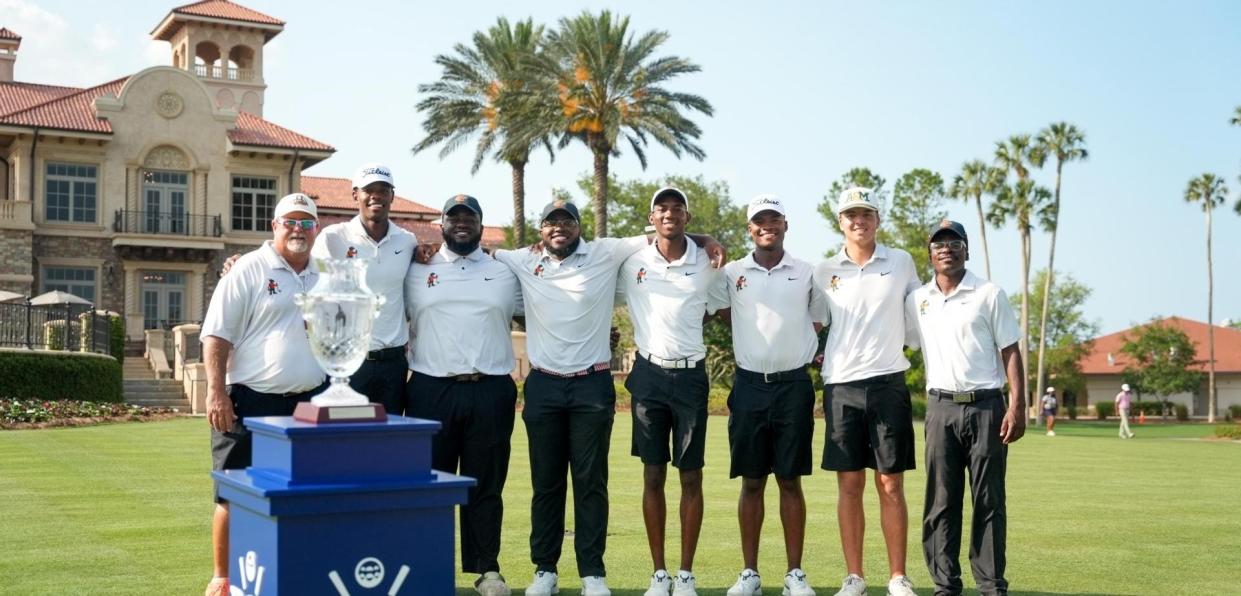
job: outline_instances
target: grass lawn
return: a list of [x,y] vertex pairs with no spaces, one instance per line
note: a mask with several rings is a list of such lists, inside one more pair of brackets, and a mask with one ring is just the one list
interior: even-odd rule
[[[1115,423],[1061,421],[1054,439],[1034,432],[1010,449],[1008,485],[1009,521],[1008,576],[1015,594],[1241,594],[1239,504],[1241,443],[1197,439],[1212,433],[1207,425],[1135,425],[1136,439],[1124,441],[1115,438]],[[181,419],[162,422],[0,433],[0,594],[199,594],[209,576],[210,479],[207,426],[203,419]],[[618,415],[612,440],[609,582],[617,596],[640,596],[651,573],[639,505],[641,467],[628,453],[631,425],[628,413]],[[722,595],[741,566],[735,515],[738,481],[728,480],[725,417],[712,417],[709,428],[705,522],[695,569],[703,595]],[[804,481],[810,513],[805,568],[819,594],[833,594],[844,571],[835,520],[835,478],[818,471]],[[514,587],[523,589],[532,571],[528,556],[530,486],[524,430],[518,423],[506,500],[508,505],[501,565]],[[785,566],[774,482],[768,489],[768,506],[760,566],[768,594],[777,594]],[[907,477],[912,522],[908,571],[921,595],[932,594],[918,541],[925,478],[920,470]],[[887,571],[874,494],[867,498],[866,569],[872,580],[871,595],[884,595]],[[561,569],[563,593],[575,594],[578,584],[571,539],[567,538]],[[472,594],[472,577],[460,575],[458,594]],[[675,518],[677,491],[674,481],[669,487],[671,517]],[[676,526],[670,532],[669,553],[679,553]],[[822,420],[816,430],[816,445],[823,437]],[[972,585],[966,561],[965,585]]]

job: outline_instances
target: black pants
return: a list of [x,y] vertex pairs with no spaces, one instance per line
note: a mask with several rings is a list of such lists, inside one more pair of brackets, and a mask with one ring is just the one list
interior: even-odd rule
[[932,396],[928,400],[925,433],[927,480],[923,526],[923,548],[928,570],[936,587],[936,596],[962,594],[961,568],[959,562],[965,470],[969,471],[973,510],[969,555],[972,571],[980,593],[985,596],[1007,594],[1008,582],[1004,579],[1006,528],[1005,482],[1007,447],[1000,441],[999,430],[1006,410],[1002,395],[997,391],[994,396],[971,403],[957,403]]
[[406,382],[408,363],[403,354],[396,357],[388,356],[381,360],[365,360],[359,368],[350,378],[350,385],[354,390],[367,396],[371,402],[382,404],[388,414],[402,415],[407,407],[406,398]]
[[432,465],[434,469],[475,477],[477,484],[469,490],[468,502],[459,509],[462,571],[470,573],[482,573],[500,570],[498,560],[504,509],[502,493],[506,481],[511,451],[511,438],[515,418],[516,386],[510,376],[485,376],[475,382],[459,381],[413,372],[407,387],[410,416],[440,421],[443,427],[432,439]]
[[533,370],[525,382],[523,420],[527,428],[533,492],[531,511],[531,559],[540,571],[557,571],[565,530],[566,476],[571,470],[574,498],[574,543],[580,576],[606,576],[603,558],[608,519],[608,456],[615,409],[615,392],[610,371],[602,371],[579,377],[560,378]]

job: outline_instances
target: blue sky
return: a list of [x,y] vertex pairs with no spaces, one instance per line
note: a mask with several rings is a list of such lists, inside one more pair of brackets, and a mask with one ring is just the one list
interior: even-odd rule
[[[814,208],[834,179],[853,166],[870,166],[891,182],[913,167],[931,168],[949,179],[966,159],[990,159],[994,141],[1065,119],[1085,130],[1091,160],[1066,166],[1057,271],[1066,271],[1095,290],[1083,308],[1108,333],[1161,314],[1206,320],[1205,220],[1202,211],[1182,202],[1187,180],[1205,171],[1223,175],[1231,190],[1228,205],[1214,214],[1216,320],[1241,318],[1241,218],[1231,208],[1241,194],[1241,127],[1227,126],[1234,107],[1241,103],[1241,2],[783,2],[779,3],[640,1],[623,2],[503,2],[284,2],[248,0],[242,4],[287,21],[286,30],[266,46],[266,118],[335,146],[339,153],[307,173],[347,177],[359,163],[376,160],[392,166],[402,195],[433,206],[461,191],[481,199],[489,225],[511,220],[510,170],[489,162],[473,177],[468,148],[441,162],[433,152],[413,158],[408,150],[421,136],[416,87],[439,76],[432,59],[504,15],[552,24],[587,7],[620,9],[636,30],[663,29],[672,35],[663,52],[690,58],[704,69],[671,86],[703,95],[715,105],[715,117],[700,117],[706,161],[678,160],[663,148],[651,148],[646,172],[631,154],[612,161],[612,170],[623,179],[681,173],[728,181],[738,204],[761,192],[776,192],[790,203],[789,251],[813,262],[836,240]],[[0,23],[25,36],[16,67],[18,80],[88,86],[171,60],[167,44],[150,42],[148,33],[177,2],[84,3],[65,0],[0,0]],[[527,171],[528,210],[535,211],[557,186],[571,188],[591,164],[588,150],[575,144],[558,155],[553,165],[538,155]],[[1018,237],[1011,226],[988,231],[994,279],[1012,294],[1020,284]],[[971,205],[950,202],[948,211],[974,234],[979,223]],[[1047,237],[1034,238],[1034,269],[1047,263]],[[1054,171],[1049,167],[1034,176],[1050,188]],[[982,271],[981,253],[975,248],[973,266]]]

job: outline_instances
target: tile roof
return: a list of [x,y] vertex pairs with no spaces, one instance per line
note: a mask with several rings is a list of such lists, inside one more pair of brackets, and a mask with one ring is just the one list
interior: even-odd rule
[[[352,187],[350,179],[340,178],[311,176],[303,175],[301,179],[301,191],[315,199],[317,206],[321,208],[333,208],[354,211],[356,207],[352,197]],[[441,211],[408,199],[397,195],[389,212],[399,214],[428,216],[433,219],[439,217]]]
[[[0,124],[109,134],[113,131],[110,121],[96,117],[94,99],[103,96],[117,96],[129,77],[124,77],[98,86],[82,89],[25,83],[0,83]],[[235,129],[228,130],[228,137],[235,145],[242,145],[333,152],[334,147],[245,112],[239,112]]]
[[79,88],[16,82],[0,82],[0,117],[83,90]]
[[201,1],[171,9],[171,13],[243,21],[263,24],[278,25],[284,25],[285,22],[254,10],[226,0],[203,0]]
[[236,145],[250,145],[333,152],[334,148],[326,144],[295,132],[253,115],[246,112],[239,112],[236,123],[238,127],[228,132],[230,140]]
[[4,39],[20,41],[22,37],[13,31],[3,27],[0,27],[0,39]]
[[[1139,328],[1153,323],[1149,323],[1093,339],[1092,350],[1078,362],[1083,374],[1122,374],[1125,367],[1129,364],[1128,357],[1121,350],[1128,334]],[[1215,350],[1215,367],[1217,373],[1241,373],[1241,330],[1218,326],[1214,328]],[[1161,320],[1163,324],[1171,326],[1185,333],[1195,346],[1196,360],[1191,368],[1205,372],[1208,355],[1208,324],[1178,317],[1171,317]],[[1113,363],[1109,364],[1107,358],[1109,354],[1113,357]]]

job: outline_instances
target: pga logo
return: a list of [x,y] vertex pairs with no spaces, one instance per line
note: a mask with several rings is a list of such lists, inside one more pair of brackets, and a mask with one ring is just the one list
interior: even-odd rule
[[258,564],[256,552],[249,551],[243,556],[238,558],[238,565],[241,571],[241,586],[230,585],[229,592],[230,596],[257,596],[261,593],[265,567]]
[[[354,567],[353,578],[357,585],[365,590],[369,590],[379,587],[385,579],[386,571],[382,561],[375,557],[368,556],[360,560]],[[401,565],[387,593],[390,596],[394,596],[398,594],[408,576],[411,568],[407,565]],[[339,596],[352,596],[339,571],[333,570],[328,573],[329,579]]]

